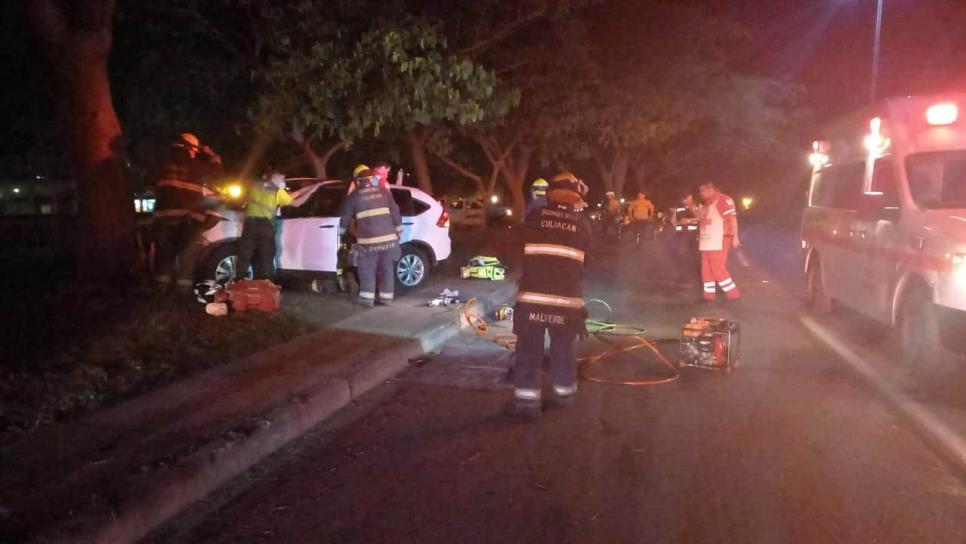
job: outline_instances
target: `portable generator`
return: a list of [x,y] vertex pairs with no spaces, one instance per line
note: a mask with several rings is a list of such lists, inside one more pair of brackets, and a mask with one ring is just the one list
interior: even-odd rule
[[709,369],[729,371],[739,365],[740,329],[738,322],[729,320],[709,317],[694,317],[683,325],[680,343],[681,365]]

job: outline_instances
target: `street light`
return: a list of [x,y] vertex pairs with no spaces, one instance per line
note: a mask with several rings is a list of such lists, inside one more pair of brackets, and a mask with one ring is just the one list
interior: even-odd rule
[[495,195],[491,195],[490,200],[491,204],[498,204],[499,202],[499,198],[498,196],[494,194]]
[[877,83],[880,60],[880,42],[884,0],[877,0],[875,27],[874,36],[872,70],[871,93],[871,100],[874,102],[877,96]]

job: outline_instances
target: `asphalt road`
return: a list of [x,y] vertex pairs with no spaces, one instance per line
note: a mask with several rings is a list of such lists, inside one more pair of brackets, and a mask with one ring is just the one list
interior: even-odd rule
[[[746,296],[742,303],[705,305],[697,301],[700,287],[692,269],[657,242],[637,251],[599,250],[591,261],[585,295],[609,301],[618,321],[646,326],[654,337],[674,336],[681,323],[692,314],[734,317],[743,325],[743,366],[728,375],[686,368],[677,382],[652,388],[581,383],[578,401],[571,407],[546,411],[538,423],[519,422],[501,414],[510,390],[425,384],[404,378],[387,385],[258,469],[166,530],[161,540],[196,542],[489,542],[966,542],[966,456],[962,441],[966,434],[966,369],[907,369],[893,359],[889,332],[844,312],[822,319],[807,318],[796,292],[794,236],[761,227],[745,235],[753,267],[731,266]],[[592,371],[617,380],[661,375],[663,369],[639,351],[634,358],[604,362]],[[589,341],[585,351],[599,350],[601,345]]]

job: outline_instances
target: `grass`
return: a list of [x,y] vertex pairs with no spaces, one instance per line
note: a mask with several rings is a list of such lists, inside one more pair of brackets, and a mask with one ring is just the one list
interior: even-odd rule
[[325,299],[305,293],[283,293],[283,311],[267,314],[255,312],[234,313],[220,319],[206,315],[203,306],[187,296],[162,295],[141,289],[123,293],[103,289],[62,292],[18,298],[0,295],[4,309],[0,333],[0,411],[0,446],[46,426],[112,405],[187,376],[289,340],[312,331],[353,311],[346,301]]

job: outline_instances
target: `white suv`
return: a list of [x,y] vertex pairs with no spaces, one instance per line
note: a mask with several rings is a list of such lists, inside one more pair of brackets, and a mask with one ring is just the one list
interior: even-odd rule
[[[339,242],[339,209],[347,191],[347,183],[339,181],[314,181],[293,192],[293,205],[280,209],[277,230],[277,247],[275,263],[280,273],[332,274],[336,273]],[[435,265],[449,257],[451,250],[448,213],[443,205],[421,190],[403,186],[389,186],[403,217],[403,231],[401,235],[402,256],[396,267],[396,283],[406,288],[414,288],[424,283]],[[244,213],[225,209],[219,213],[223,220],[204,233],[206,246],[197,275],[199,279],[227,280],[234,274],[238,242],[244,220]]]

